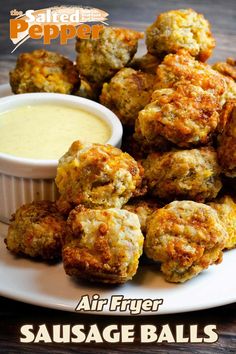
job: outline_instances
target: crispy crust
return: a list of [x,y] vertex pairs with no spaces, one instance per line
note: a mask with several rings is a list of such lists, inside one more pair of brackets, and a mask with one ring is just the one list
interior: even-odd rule
[[224,75],[224,79],[226,86],[226,87],[225,91],[221,97],[221,103],[222,107],[227,101],[234,99],[236,99],[236,83],[232,78],[225,76]]
[[144,37],[142,33],[127,29],[110,27],[106,27],[100,32],[99,39],[94,40],[90,39],[83,40],[81,39],[77,39],[76,46],[76,50],[78,54],[77,59],[77,67],[80,74],[91,82],[95,82],[101,85],[105,81],[110,79],[115,73],[128,64],[133,57],[137,50],[138,40]]
[[100,98],[100,103],[101,103],[113,111],[119,118],[123,125],[134,126],[139,111],[145,107],[150,101],[152,92],[153,92],[154,76],[140,71],[137,71],[131,68],[124,68],[117,72],[114,76],[109,83],[104,83],[102,91]]
[[210,147],[205,147],[200,149],[184,150],[175,151],[163,153],[153,153],[148,155],[147,159],[142,162],[145,170],[145,176],[148,186],[148,191],[151,195],[169,200],[178,199],[189,199],[200,202],[204,202],[206,200],[210,200],[216,197],[222,186],[220,175],[221,170],[217,160],[217,155],[214,149]]
[[214,202],[209,203],[210,206],[216,210],[219,218],[227,231],[228,235],[227,242],[226,240],[225,248],[228,249],[235,248],[236,246],[236,204],[234,200],[231,196],[227,195]]
[[162,56],[169,53],[175,53],[182,48],[189,52],[191,55],[204,62],[211,56],[212,51],[215,46],[215,41],[212,35],[209,22],[205,19],[203,15],[198,13],[191,9],[183,9],[179,10],[173,10],[160,14],[152,25],[147,28],[146,33],[146,43],[148,51],[152,54]]
[[10,72],[10,83],[13,92],[17,94],[21,93],[38,92],[50,92],[70,94],[79,87],[80,83],[79,75],[73,63],[68,59],[59,54],[41,49],[40,50],[36,50],[30,53],[24,53],[19,56],[14,70]]
[[215,71],[216,70],[222,74],[231,78],[236,81],[236,60],[235,60],[232,58],[227,58],[226,62],[218,62],[212,65],[212,67]]
[[225,114],[228,118],[225,118],[226,123],[222,135],[218,137],[219,144],[217,151],[219,162],[222,168],[224,174],[229,177],[236,177],[236,100],[227,103],[225,109]]
[[224,94],[227,88],[226,82],[224,77],[220,74],[211,68],[211,66],[207,64],[199,62],[193,57],[185,50],[180,50],[175,54],[170,54],[165,57],[162,63],[158,66],[155,87],[156,89],[165,88],[171,88],[178,82],[183,80],[187,81],[193,85],[201,87],[203,89],[220,96]]
[[86,209],[80,206],[73,210],[70,214],[68,220],[68,232],[64,240],[63,251],[63,262],[66,273],[76,277],[92,281],[96,281],[113,284],[118,283],[123,283],[131,279],[137,271],[139,258],[142,253],[143,241],[143,236],[141,232],[138,217],[134,214],[124,210],[115,209],[97,210]]
[[5,242],[8,250],[17,255],[25,255],[34,258],[40,258],[46,260],[56,259],[61,257],[62,237],[65,231],[66,223],[64,219],[57,209],[54,203],[47,201],[38,201],[30,204],[26,204],[19,208],[12,217]]
[[93,144],[86,144],[76,141],[71,146],[69,150],[59,161],[57,172],[56,180],[55,180],[61,196],[57,204],[60,210],[65,210],[71,204],[72,207],[76,205],[83,204],[88,207],[97,208],[102,207],[106,208],[113,207],[120,207],[128,201],[130,197],[142,192],[139,188],[141,188],[143,172],[143,168],[128,154],[123,152],[119,149],[109,145]]
[[184,282],[198,274],[209,266],[221,262],[222,258],[222,251],[228,236],[217,215],[216,211],[210,207],[201,203],[196,203],[192,201],[175,201],[160,209],[153,213],[148,223],[147,232],[144,249],[147,256],[155,261],[161,261],[161,269],[166,280],[172,282]]
[[168,89],[162,89],[154,91],[152,97],[152,102],[140,111],[136,124],[140,130],[141,135],[151,144],[157,139],[161,137],[181,147],[190,147],[195,145],[206,144],[210,141],[212,135],[215,131],[218,124],[219,116],[218,112],[220,108],[219,99],[213,94],[202,89],[201,87],[192,85],[187,82],[180,82]]
[[220,111],[219,123],[217,128],[218,132],[222,134],[226,127],[226,125],[232,113],[233,108],[236,107],[236,99],[230,99],[226,101],[226,102],[223,106],[221,112]]

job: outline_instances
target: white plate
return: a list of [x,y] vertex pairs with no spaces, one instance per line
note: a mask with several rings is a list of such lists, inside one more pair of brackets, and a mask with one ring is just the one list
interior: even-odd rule
[[[152,266],[140,266],[137,274],[133,280],[122,286],[100,286],[79,282],[65,275],[62,264],[50,265],[12,256],[6,249],[4,242],[7,230],[7,225],[0,223],[0,295],[13,299],[40,306],[67,311],[74,311],[82,295],[90,295],[99,294],[101,298],[110,300],[112,295],[122,295],[128,299],[134,299],[138,298],[145,299],[164,299],[163,305],[159,307],[158,314],[168,314],[205,309],[232,303],[236,301],[236,278],[234,274],[236,255],[236,249],[231,251],[225,252],[223,261],[220,265],[214,266],[203,272],[197,277],[183,284],[172,284],[165,282],[156,267]],[[11,94],[10,86],[6,85],[0,85],[0,97]],[[96,314],[117,315],[126,315],[130,312],[110,312],[108,307],[104,307],[104,311]],[[155,314],[150,311],[143,314]]]
[[[234,274],[236,254],[236,249],[225,253],[223,262],[220,265],[212,266],[197,277],[183,284],[172,284],[165,282],[156,267],[152,266],[140,266],[137,274],[132,281],[120,286],[99,286],[77,281],[65,274],[62,264],[50,265],[21,258],[17,258],[13,256],[7,251],[3,241],[7,230],[7,225],[0,224],[0,295],[13,299],[50,308],[68,311],[74,311],[82,295],[90,295],[99,294],[101,298],[108,299],[108,304],[112,295],[122,295],[128,299],[134,299],[138,298],[145,299],[164,299],[163,305],[159,307],[158,314],[169,314],[210,308],[235,302],[236,300],[236,278]],[[105,307],[103,312],[97,314],[116,315],[126,315],[130,312],[109,312],[109,308]],[[151,311],[144,314],[154,314]]]

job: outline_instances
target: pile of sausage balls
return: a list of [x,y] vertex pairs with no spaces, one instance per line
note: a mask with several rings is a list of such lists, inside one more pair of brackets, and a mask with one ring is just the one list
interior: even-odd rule
[[212,65],[204,63],[210,57],[215,44],[208,21],[200,14],[191,9],[163,12],[146,31],[147,54],[139,58],[134,57],[143,34],[129,29],[106,27],[102,29],[99,39],[78,39],[76,43],[77,58],[75,63],[56,53],[40,50],[20,55],[15,68],[10,74],[10,83],[14,93],[37,92],[53,92],[77,95],[98,101],[110,109],[118,116],[124,127],[124,138],[121,150],[112,146],[75,141],[59,161],[55,182],[61,195],[56,202],[43,201],[21,206],[13,216],[5,242],[11,253],[47,260],[62,258],[66,274],[79,278],[108,283],[123,283],[131,279],[137,271],[141,253],[157,264],[157,272],[161,271],[168,282],[184,282],[194,277],[211,265],[221,262],[224,250],[234,248],[236,244],[236,202],[226,186],[232,186],[236,173],[236,62],[232,59]]

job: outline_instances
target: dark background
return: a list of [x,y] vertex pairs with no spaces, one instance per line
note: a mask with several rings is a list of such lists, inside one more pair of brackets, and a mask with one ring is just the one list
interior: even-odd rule
[[[236,304],[197,312],[164,316],[126,317],[80,315],[76,313],[70,313],[41,308],[17,302],[0,297],[0,352],[5,353],[64,353],[102,353],[106,352],[115,354],[122,353],[148,354],[157,353],[215,353],[236,353]],[[80,1],[70,0],[49,0],[43,1],[21,0],[1,0],[0,7],[0,84],[8,82],[8,72],[14,65],[16,59],[20,52],[26,52],[43,46],[41,42],[29,40],[20,47],[14,54],[9,54],[14,47],[9,38],[9,28],[8,23],[10,16],[10,10],[15,9],[24,11],[28,9],[37,9],[59,5],[78,5],[98,7],[108,12],[110,25],[127,27],[143,31],[155,18],[158,13],[171,9],[191,7],[205,15],[211,22],[214,35],[217,41],[217,46],[210,61],[222,60],[229,56],[236,58],[236,0],[181,1],[171,0],[167,1],[153,0],[105,0],[101,1],[87,0]],[[136,342],[132,344],[32,344],[23,345],[19,343],[20,327],[25,324],[32,324],[36,325],[45,324],[49,327],[54,324],[84,324],[88,326],[96,323],[101,330],[109,324],[137,324],[137,335]],[[219,337],[217,344],[139,344],[139,338],[138,329],[140,325],[149,323],[159,326],[159,325],[169,323],[174,329],[177,324],[185,324],[187,329],[190,324],[199,324],[200,335],[204,326],[210,324],[216,324]],[[66,46],[59,46],[55,40],[52,46],[46,48],[68,55],[71,59],[75,59],[74,40]],[[235,269],[232,269],[232,277],[235,277]],[[54,285],[60,287],[60,283]]]

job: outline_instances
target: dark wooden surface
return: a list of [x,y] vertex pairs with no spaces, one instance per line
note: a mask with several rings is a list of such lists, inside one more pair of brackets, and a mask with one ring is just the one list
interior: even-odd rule
[[[41,308],[17,302],[0,297],[0,353],[86,353],[96,352],[98,354],[106,352],[113,353],[134,353],[138,354],[147,353],[175,353],[179,352],[186,353],[236,353],[236,304],[221,307],[204,311],[166,316],[126,317],[81,315]],[[36,325],[45,324],[49,327],[55,324],[84,324],[88,326],[96,323],[101,331],[108,324],[135,324],[138,329],[141,324],[153,324],[157,326],[168,323],[173,328],[178,324],[183,324],[187,327],[191,324],[199,324],[200,333],[204,326],[210,324],[216,324],[219,340],[213,344],[140,344],[138,330],[135,343],[131,344],[35,344],[24,345],[19,343],[20,333],[20,327],[25,324],[32,324]],[[191,7],[205,14],[211,22],[213,32],[217,40],[217,47],[210,62],[223,59],[230,55],[236,58],[236,0],[214,0],[182,1],[172,0],[166,1],[162,0],[121,0],[117,1],[109,0],[83,0],[78,4],[93,6],[106,10],[110,14],[109,24],[142,30],[155,19],[156,14],[169,9]],[[11,0],[7,1],[1,0],[0,23],[0,84],[8,82],[8,72],[14,65],[16,58],[20,52],[42,47],[42,42],[28,40],[15,54],[10,54],[12,47],[8,33],[8,27],[9,11],[14,8],[21,10],[34,9],[55,5],[76,4],[78,1],[64,0],[49,0],[43,1],[21,0]],[[72,40],[67,46],[58,47],[57,42],[54,42],[50,49],[59,51],[73,59],[75,58],[74,44]],[[232,268],[232,278],[235,272]]]
[[[142,354],[163,353],[163,354],[180,352],[187,354],[193,353],[216,354],[236,353],[236,321],[235,316],[236,304],[222,307],[205,311],[167,316],[147,316],[135,317],[129,316],[124,317],[104,316],[78,315],[77,313],[68,313],[52,310],[44,309],[8,300],[1,298],[0,303],[1,307],[0,312],[1,319],[0,324],[0,353],[35,353],[33,354],[50,352],[59,354],[76,353],[92,353],[101,354],[106,352],[114,354],[125,353]],[[19,344],[20,327],[25,324],[34,324],[37,329],[37,325],[46,324],[49,330],[53,324],[84,324],[88,329],[88,325],[97,324],[100,331],[106,326],[113,324],[135,324],[137,336],[134,343],[128,344],[24,344]],[[218,343],[208,344],[139,344],[139,325],[152,324],[158,327],[165,324],[169,324],[174,331],[175,326],[179,324],[184,324],[187,330],[189,324],[199,324],[199,336],[204,326],[212,323],[216,324],[219,335]]]

